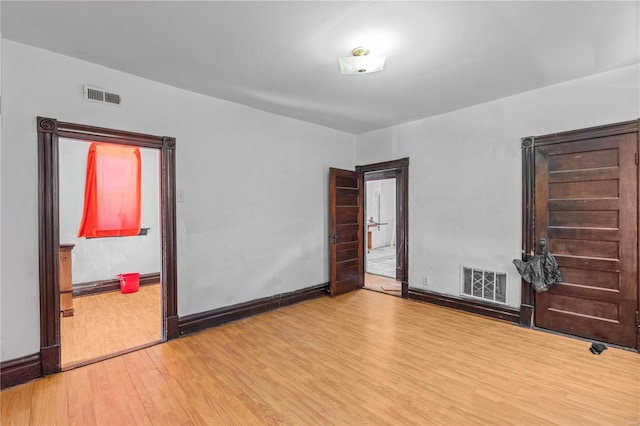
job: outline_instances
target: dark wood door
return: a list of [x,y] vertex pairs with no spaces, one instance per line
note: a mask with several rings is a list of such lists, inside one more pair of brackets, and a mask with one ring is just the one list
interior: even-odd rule
[[331,168],[330,174],[330,291],[332,296],[348,292],[364,286],[364,265],[363,261],[364,251],[363,198],[363,178],[361,173]]
[[555,256],[563,276],[563,282],[546,292],[536,294],[535,322],[537,326],[588,338],[635,348],[637,341],[636,311],[638,307],[638,206],[637,132],[596,138],[535,147],[535,219],[536,241],[546,237],[550,252]]

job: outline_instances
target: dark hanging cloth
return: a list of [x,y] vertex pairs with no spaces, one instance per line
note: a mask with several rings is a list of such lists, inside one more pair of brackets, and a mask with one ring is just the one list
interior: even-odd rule
[[536,292],[542,292],[546,291],[554,285],[562,281],[562,275],[558,267],[557,260],[549,253],[545,243],[542,241],[540,242],[541,250],[540,254],[536,255],[525,261],[514,259],[513,262],[519,273],[526,282],[530,283]]

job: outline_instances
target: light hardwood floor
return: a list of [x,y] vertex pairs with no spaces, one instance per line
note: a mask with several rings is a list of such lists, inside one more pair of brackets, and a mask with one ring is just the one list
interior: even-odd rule
[[157,341],[162,339],[161,284],[141,286],[138,292],[123,294],[118,291],[73,298],[75,314],[68,317],[61,317],[61,364],[63,369],[73,365],[98,358]]
[[634,425],[640,420],[640,355],[611,347],[598,357],[588,352],[589,342],[522,328],[507,323],[432,305],[361,290],[334,298],[321,298],[257,316],[5,390],[1,394],[1,424],[96,424],[100,425],[151,424],[347,424],[428,424],[461,425],[491,424]]
[[395,296],[401,296],[401,290],[402,290],[400,282],[388,277],[373,274],[365,273],[365,280],[364,289],[371,290]]

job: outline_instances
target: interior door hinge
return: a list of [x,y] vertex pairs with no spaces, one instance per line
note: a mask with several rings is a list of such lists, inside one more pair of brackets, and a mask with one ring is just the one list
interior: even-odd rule
[[635,161],[637,165],[640,164],[640,155],[637,151],[635,154]]
[[640,326],[640,318],[639,311],[637,311],[635,312],[636,316],[636,325],[639,326]]

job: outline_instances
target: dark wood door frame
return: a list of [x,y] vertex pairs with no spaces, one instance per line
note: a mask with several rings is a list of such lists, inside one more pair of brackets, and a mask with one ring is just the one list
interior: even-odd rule
[[[535,147],[609,136],[631,133],[638,134],[640,127],[640,120],[630,121],[547,135],[521,138],[522,159],[522,260],[533,254],[536,247],[535,234],[535,166]],[[535,293],[529,284],[521,280],[521,294],[520,325],[528,327],[535,326],[534,322],[535,304]],[[638,333],[638,345],[640,345],[640,327]],[[638,290],[640,299],[640,284]],[[640,189],[640,176],[638,186]]]
[[[356,166],[356,171],[363,174],[365,181],[383,179],[396,177],[396,224],[396,279],[401,282],[402,292],[402,297],[407,299],[409,286],[408,285],[408,179],[409,157],[401,159],[365,165]],[[366,224],[366,218],[363,217],[363,223]]]
[[61,368],[61,350],[59,302],[59,268],[58,264],[59,234],[59,137],[74,139],[121,144],[157,149],[160,153],[160,178],[162,262],[161,278],[163,305],[163,339],[172,339],[178,336],[176,246],[176,211],[175,138],[155,136],[58,121],[52,118],[37,117],[38,148],[39,246],[40,330],[41,347],[40,351],[42,375],[59,372]]

